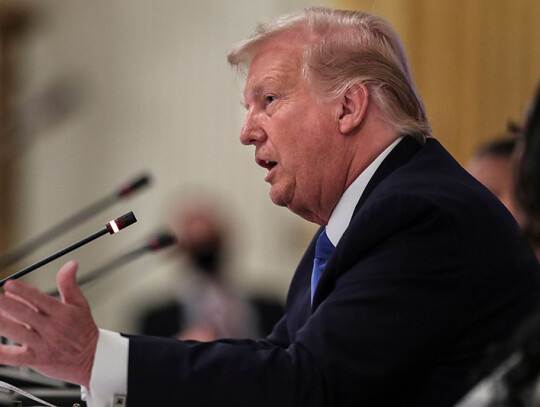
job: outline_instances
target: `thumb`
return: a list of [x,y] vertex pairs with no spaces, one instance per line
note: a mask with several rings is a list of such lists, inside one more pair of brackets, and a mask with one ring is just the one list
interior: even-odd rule
[[75,261],[71,261],[62,266],[58,273],[56,280],[58,289],[63,303],[67,304],[83,306],[87,306],[87,303],[76,281],[76,273],[79,265]]

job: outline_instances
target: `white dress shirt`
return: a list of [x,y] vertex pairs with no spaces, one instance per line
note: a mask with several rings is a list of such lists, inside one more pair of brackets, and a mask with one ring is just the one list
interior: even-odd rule
[[400,141],[404,137],[400,137],[382,152],[356,179],[347,189],[342,196],[333,211],[326,227],[326,232],[332,244],[336,247],[343,234],[348,227],[352,217],[355,208],[367,185],[382,162]]

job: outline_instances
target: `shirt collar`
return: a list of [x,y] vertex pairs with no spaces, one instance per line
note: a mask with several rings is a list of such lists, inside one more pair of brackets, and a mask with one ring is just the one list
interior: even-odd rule
[[400,141],[404,137],[400,137],[389,146],[376,158],[371,163],[355,180],[346,190],[331,214],[329,221],[326,227],[326,232],[330,241],[336,246],[350,223],[354,210],[368,183],[382,162]]

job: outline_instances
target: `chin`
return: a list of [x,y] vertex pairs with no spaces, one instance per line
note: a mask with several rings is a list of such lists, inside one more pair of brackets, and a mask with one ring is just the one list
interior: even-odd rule
[[270,194],[270,198],[275,205],[283,207],[287,207],[288,205],[288,201],[284,200],[281,196],[276,196],[271,193]]
[[291,202],[290,195],[274,186],[272,186],[269,193],[270,198],[275,205],[284,207],[288,207]]
[[292,212],[308,221],[321,225],[326,224],[319,218],[307,208],[302,205],[299,205],[297,201],[293,201],[290,195],[276,193],[278,192],[270,190],[270,197],[273,203],[278,206],[285,207]]

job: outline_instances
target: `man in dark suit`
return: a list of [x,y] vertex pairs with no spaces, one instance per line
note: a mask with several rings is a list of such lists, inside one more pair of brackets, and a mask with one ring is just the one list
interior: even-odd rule
[[[482,360],[487,345],[505,339],[513,327],[534,308],[540,284],[537,259],[520,236],[519,227],[501,203],[456,163],[437,141],[432,138],[422,103],[416,94],[398,37],[386,21],[366,13],[313,8],[259,28],[255,36],[238,45],[228,57],[231,64],[248,69],[244,97],[247,115],[241,134],[242,143],[255,146],[255,162],[268,170],[265,180],[269,183],[272,201],[321,226],[297,268],[290,286],[285,315],[265,340],[223,340],[206,343],[144,337],[125,337],[96,329],[84,299],[75,282],[76,263],[69,263],[59,272],[58,283],[64,303],[57,302],[29,286],[16,281],[6,284],[7,295],[0,296],[0,307],[6,316],[24,321],[27,327],[0,318],[0,333],[26,346],[19,350],[1,349],[0,363],[30,365],[49,375],[90,387],[91,406],[110,406],[113,393],[127,394],[129,407],[157,405],[202,406],[385,406],[450,407],[469,389],[468,377]],[[30,301],[33,309],[16,299]],[[71,318],[68,327],[61,317]],[[124,371],[112,374],[113,367]]]

